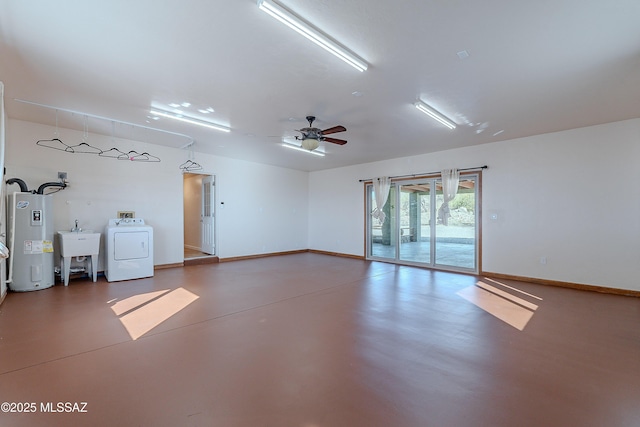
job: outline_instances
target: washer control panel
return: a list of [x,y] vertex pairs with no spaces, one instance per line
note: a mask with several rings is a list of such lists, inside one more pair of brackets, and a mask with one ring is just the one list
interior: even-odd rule
[[117,226],[140,226],[145,225],[145,223],[144,219],[140,218],[119,218],[117,219],[110,219],[109,221],[109,225],[110,227]]

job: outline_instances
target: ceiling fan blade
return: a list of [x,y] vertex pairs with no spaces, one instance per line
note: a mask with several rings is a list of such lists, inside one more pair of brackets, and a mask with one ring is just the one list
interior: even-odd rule
[[339,125],[323,130],[322,129],[322,134],[325,135],[339,132],[343,132],[347,130],[346,129],[344,126]]
[[347,141],[345,140],[328,137],[324,137],[323,139],[324,141],[340,145],[343,145],[347,143]]

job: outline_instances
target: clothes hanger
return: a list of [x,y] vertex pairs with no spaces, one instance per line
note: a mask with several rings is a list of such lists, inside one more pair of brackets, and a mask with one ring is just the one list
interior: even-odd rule
[[82,139],[82,142],[74,146],[70,146],[74,153],[94,154],[99,154],[103,151],[101,149],[94,147],[87,143],[89,136],[89,131],[88,118],[86,115],[84,118],[84,131]]
[[101,151],[98,155],[102,157],[117,158],[121,156],[127,156],[127,154],[118,149],[114,147],[110,149],[105,151]]
[[160,162],[160,159],[157,157],[149,154],[148,152],[144,152],[144,153],[139,154],[129,158],[129,160],[134,161],[155,162]]
[[200,164],[189,159],[179,166],[180,169],[187,172],[192,171],[198,171],[203,169],[201,165]]
[[139,155],[141,154],[134,150],[132,150],[127,153],[123,153],[116,158],[119,160],[132,160],[132,158],[136,156],[141,156]]
[[[103,149],[98,155],[102,157],[117,158],[122,155],[125,155],[125,153],[115,147],[113,147],[105,151]],[[112,128],[111,131],[111,143],[115,143],[114,139],[115,129],[115,123],[113,120],[111,123]]]
[[73,153],[74,149],[70,146],[65,143],[60,139],[58,137],[59,133],[58,132],[58,112],[56,109],[56,128],[53,139],[37,140],[36,145],[67,152]]
[[62,141],[58,138],[52,138],[54,139],[42,140],[38,140],[35,145],[37,145],[71,153],[75,152],[73,148]]
[[127,153],[123,153],[116,158],[120,160],[140,161],[145,162],[160,162],[160,159],[158,157],[150,155],[148,152],[139,153],[134,150],[132,150]]
[[199,171],[203,169],[200,164],[192,160],[194,157],[194,152],[193,147],[196,141],[192,141],[191,143],[182,148],[189,148],[188,160],[187,160],[178,167],[184,172]]
[[82,142],[78,144],[74,146],[72,146],[68,147],[72,150],[71,152],[75,153],[94,154],[98,154],[102,153],[102,150],[92,146],[85,142]]

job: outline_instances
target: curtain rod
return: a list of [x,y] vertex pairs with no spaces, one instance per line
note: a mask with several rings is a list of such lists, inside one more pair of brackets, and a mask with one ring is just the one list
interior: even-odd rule
[[[388,177],[392,179],[403,178],[433,175],[441,173],[440,171],[435,171],[437,172],[431,172],[416,174],[394,176]],[[458,171],[469,171],[487,169],[488,167],[489,166],[485,165],[484,166],[468,168],[458,169]],[[359,182],[364,182],[373,181],[374,177],[369,179],[360,179]]]

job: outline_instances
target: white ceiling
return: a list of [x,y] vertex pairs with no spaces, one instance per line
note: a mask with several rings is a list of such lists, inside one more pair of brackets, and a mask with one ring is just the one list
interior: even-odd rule
[[[425,153],[640,117],[640,0],[561,0],[394,0],[280,0],[283,4],[370,63],[368,71],[358,72],[259,10],[255,0],[57,0],[0,0],[0,78],[5,84],[5,105],[9,117],[47,124],[55,124],[55,110],[15,101],[20,99],[72,111],[185,134],[196,140],[195,151],[310,171]],[[345,146],[326,144],[326,157],[320,158],[280,147],[281,137],[307,125],[306,115],[315,115],[320,129],[343,124],[348,131],[330,136],[349,140]],[[59,125],[122,137],[131,137],[180,148],[190,140],[149,131],[143,137],[134,135],[135,128],[58,111]],[[232,127],[228,134],[162,119],[147,124],[150,105],[164,106],[189,101],[193,106],[185,112]],[[412,104],[421,98],[453,119],[459,126],[453,132],[422,114]],[[212,107],[216,112],[205,116],[194,109]],[[464,60],[457,55],[463,50],[470,55]]]

